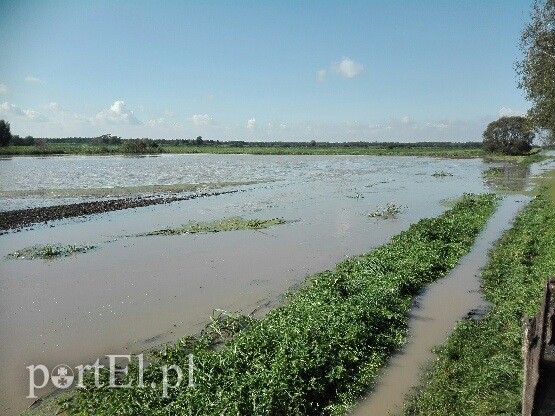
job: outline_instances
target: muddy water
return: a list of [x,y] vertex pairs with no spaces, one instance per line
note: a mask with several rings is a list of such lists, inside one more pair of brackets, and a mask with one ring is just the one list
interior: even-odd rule
[[[489,166],[479,160],[448,160],[406,157],[324,156],[180,155],[166,155],[156,158],[88,157],[20,158],[0,161],[0,191],[75,188],[81,184],[90,188],[258,180],[266,183],[239,187],[239,193],[104,214],[87,219],[57,221],[56,227],[38,226],[31,230],[0,236],[0,359],[4,376],[0,380],[0,414],[15,414],[33,402],[25,398],[28,385],[27,365],[44,364],[51,368],[61,363],[73,366],[90,362],[106,354],[136,353],[165,341],[170,341],[201,329],[214,308],[248,313],[278,296],[310,274],[332,267],[344,257],[367,252],[422,218],[435,216],[446,210],[443,201],[458,197],[465,192],[484,192],[488,190],[480,176]],[[183,225],[189,221],[209,221],[238,215],[254,219],[284,218],[295,222],[261,231],[240,231],[205,235],[165,236],[134,238],[124,236]],[[30,245],[51,243],[76,244],[100,244],[99,250],[54,261],[19,261],[5,259],[7,254]],[[390,202],[407,207],[396,220],[369,219],[367,214]],[[39,206],[45,203],[42,199],[20,200],[1,201],[6,206]],[[431,175],[440,171],[452,172],[453,176],[438,179]]]
[[409,337],[408,342],[402,351],[393,356],[389,364],[380,377],[374,389],[352,414],[356,416],[402,415],[402,408],[405,396],[415,386],[419,384],[422,366],[435,357],[431,351],[434,346],[443,344],[452,330],[455,323],[473,310],[482,311],[488,307],[481,298],[479,276],[482,267],[487,261],[487,253],[494,243],[510,226],[511,222],[518,212],[528,201],[527,197],[510,195],[504,199],[497,211],[489,221],[470,252],[462,258],[458,266],[445,278],[427,287],[415,300],[415,305],[410,315]]

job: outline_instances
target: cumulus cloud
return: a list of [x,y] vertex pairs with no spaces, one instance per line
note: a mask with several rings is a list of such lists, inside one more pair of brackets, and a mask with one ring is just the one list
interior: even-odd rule
[[51,111],[58,112],[66,112],[67,110],[62,106],[58,103],[54,102],[50,102],[46,107],[46,109]]
[[134,116],[133,111],[129,110],[125,105],[124,101],[118,100],[107,110],[102,111],[96,115],[96,120],[100,122],[105,122],[113,124],[121,124],[138,125],[142,123]]
[[3,102],[0,106],[0,114],[7,116],[24,116],[24,112],[17,106],[8,102]]
[[36,111],[31,109],[23,110],[17,106],[8,102],[3,102],[5,103],[0,104],[0,115],[6,117],[14,117],[26,121],[45,122],[49,120],[46,116]]
[[317,74],[318,81],[323,82],[325,82],[327,74],[327,71],[323,69],[322,69],[318,71]]
[[256,126],[256,122],[255,118],[252,118],[247,121],[247,128],[250,129],[254,128],[255,124]]
[[521,116],[524,115],[524,112],[520,111],[513,110],[509,108],[505,107],[502,107],[499,111],[499,117]]
[[26,82],[31,83],[40,84],[44,84],[46,83],[42,80],[38,78],[30,76],[27,76],[25,79]]
[[193,123],[194,125],[198,127],[207,126],[213,124],[213,121],[211,117],[207,114],[201,115],[199,114],[195,114],[189,118]]
[[162,117],[162,118],[153,119],[148,121],[149,122],[145,123],[151,127],[156,127],[156,126],[164,123],[165,122],[165,118]]
[[363,65],[345,56],[340,63],[333,66],[333,70],[337,73],[343,76],[343,77],[351,79],[355,78],[363,73],[364,69]]
[[9,89],[8,89],[7,85],[3,84],[0,84],[0,95],[7,95],[9,93]]

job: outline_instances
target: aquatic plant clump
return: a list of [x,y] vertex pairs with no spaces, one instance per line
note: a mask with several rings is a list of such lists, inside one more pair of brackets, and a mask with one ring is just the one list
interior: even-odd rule
[[522,356],[522,320],[524,315],[534,316],[539,310],[546,279],[555,275],[555,207],[546,195],[540,195],[521,212],[515,221],[513,228],[506,232],[490,253],[490,261],[481,275],[484,297],[493,305],[482,319],[460,321],[444,346],[436,351],[437,357],[423,378],[421,389],[410,398],[405,411],[406,415],[446,416],[503,415],[521,415],[523,361]]
[[443,171],[439,171],[432,174],[433,177],[439,178],[448,177],[452,177],[453,175],[452,173]]
[[402,206],[392,203],[388,203],[385,208],[379,208],[375,211],[367,215],[372,218],[382,218],[387,219],[392,218],[396,218],[398,214],[400,214],[406,207]]
[[207,233],[213,233],[245,229],[252,229],[256,230],[286,223],[286,221],[282,219],[258,220],[246,220],[240,217],[235,217],[219,221],[207,222],[197,222],[191,221],[186,226],[179,228],[174,228],[166,229],[140,234],[138,236],[171,235]]
[[[144,384],[154,388],[142,388],[137,385],[137,366],[132,366],[121,382],[131,382],[133,387],[126,389],[95,388],[93,375],[86,376],[86,387],[60,404],[69,414],[186,415],[213,415],[230,414],[253,415],[298,415],[345,414],[373,383],[389,356],[405,342],[412,297],[425,285],[446,275],[469,250],[477,236],[496,207],[496,197],[492,195],[466,195],[452,209],[433,219],[423,219],[369,254],[345,260],[334,269],[314,275],[296,292],[289,294],[285,303],[262,318],[239,323],[242,328],[220,348],[214,348],[213,336],[201,336],[193,342],[189,338],[158,353],[154,362],[144,372]],[[168,397],[162,397],[160,367],[166,365],[177,365],[187,369],[189,353],[194,354],[194,388],[184,386],[168,390]],[[218,321],[212,325],[225,336],[230,323]]]
[[54,245],[37,245],[19,250],[8,255],[7,258],[26,260],[43,259],[54,259],[56,258],[65,257],[79,253],[85,253],[96,248],[94,245],[66,245],[56,244]]

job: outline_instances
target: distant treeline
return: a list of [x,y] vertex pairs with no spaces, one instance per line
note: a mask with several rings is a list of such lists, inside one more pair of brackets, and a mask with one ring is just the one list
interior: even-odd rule
[[17,136],[13,136],[10,144],[14,146],[20,146],[43,145],[47,143],[93,145],[93,146],[122,145],[126,147],[146,146],[150,147],[169,146],[212,146],[235,147],[280,148],[308,148],[312,147],[325,148],[385,148],[389,149],[400,148],[414,148],[475,149],[483,147],[481,142],[420,142],[412,143],[390,142],[366,142],[362,141],[352,142],[322,142],[318,141],[302,142],[286,142],[282,141],[260,142],[251,142],[238,140],[234,141],[205,140],[200,136],[195,139],[150,139],[146,138],[140,139],[123,139],[117,136],[107,134],[96,137],[39,138],[30,136],[23,138]]

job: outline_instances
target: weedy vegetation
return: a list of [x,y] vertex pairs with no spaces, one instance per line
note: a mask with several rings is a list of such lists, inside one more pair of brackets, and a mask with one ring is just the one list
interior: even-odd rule
[[24,260],[45,259],[54,259],[69,256],[80,253],[85,253],[98,247],[97,246],[91,245],[67,245],[56,244],[52,245],[37,245],[19,250],[13,253],[7,255],[7,258]]
[[433,173],[432,176],[437,178],[452,177],[453,175],[452,173],[443,171],[440,171]]
[[[344,414],[372,385],[389,356],[406,341],[408,314],[413,296],[425,285],[446,275],[469,250],[477,236],[496,207],[496,197],[492,195],[465,195],[452,209],[433,219],[423,219],[384,245],[365,255],[345,260],[334,269],[311,276],[298,291],[289,293],[283,306],[271,311],[262,319],[240,318],[226,315],[215,317],[210,325],[228,341],[216,349],[213,335],[201,335],[196,339],[187,338],[158,352],[144,372],[144,384],[155,388],[140,388],[137,384],[137,365],[131,366],[128,375],[121,375],[121,383],[132,382],[132,387],[127,389],[95,388],[92,374],[85,378],[85,388],[60,403],[69,414],[184,415],[210,415],[233,414],[256,415],[289,415]],[[189,353],[194,354],[194,387],[169,388],[168,397],[162,397],[160,366],[174,364],[187,369]],[[108,375],[103,372],[102,377],[106,383]]]
[[483,178],[498,178],[504,176],[505,172],[505,168],[503,167],[491,167],[482,173]]
[[544,285],[547,278],[555,275],[555,206],[548,196],[539,195],[518,216],[512,229],[506,232],[490,253],[490,260],[481,277],[485,299],[493,305],[482,319],[459,322],[446,344],[436,350],[437,357],[424,377],[421,388],[409,400],[405,415],[447,416],[521,415],[522,378],[523,364],[521,351],[522,341],[522,322],[524,315],[533,316],[539,310]]
[[219,221],[207,222],[197,222],[191,221],[186,226],[179,228],[171,228],[145,233],[137,235],[139,236],[172,235],[208,233],[216,233],[220,232],[246,229],[257,230],[270,227],[276,225],[284,224],[287,222],[283,219],[257,220],[246,220],[241,217],[235,217]]
[[400,214],[406,207],[394,204],[395,203],[388,203],[385,208],[379,208],[375,211],[368,214],[369,217],[374,218],[382,218],[387,219],[396,218],[398,214]]

